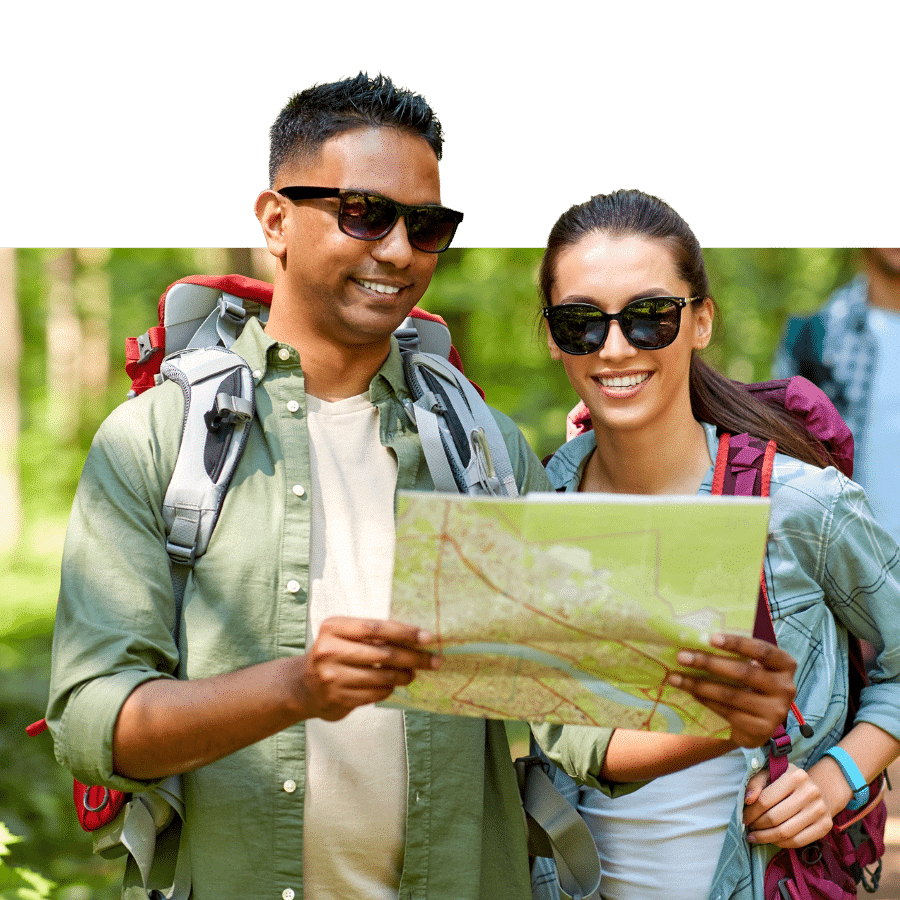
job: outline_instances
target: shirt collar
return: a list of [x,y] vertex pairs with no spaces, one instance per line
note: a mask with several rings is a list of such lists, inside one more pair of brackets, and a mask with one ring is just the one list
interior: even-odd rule
[[[232,347],[233,351],[243,357],[249,365],[257,382],[265,378],[271,354],[286,349],[291,355],[295,365],[300,361],[296,350],[289,345],[281,343],[265,333],[262,325],[256,317],[251,317]],[[371,402],[375,404],[391,396],[403,399],[409,395],[402,364],[402,359],[397,341],[392,335],[389,355],[371,381],[369,389]]]

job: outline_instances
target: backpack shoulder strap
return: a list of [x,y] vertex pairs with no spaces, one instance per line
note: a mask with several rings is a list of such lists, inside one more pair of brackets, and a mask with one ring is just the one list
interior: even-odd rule
[[481,393],[447,357],[452,350],[448,331],[443,323],[423,318],[409,317],[395,333],[400,345],[405,377],[412,399],[406,406],[407,414],[417,427],[427,464],[437,491],[513,496],[519,495],[508,450],[494,418]]
[[507,496],[516,496],[518,492],[507,447],[500,431],[488,407],[468,379],[446,360],[434,354],[418,352],[405,352],[403,356],[404,373],[413,401],[406,408],[419,430],[423,451],[436,488],[440,491]]
[[[716,495],[747,496],[769,496],[771,476],[776,448],[775,441],[765,441],[745,433],[733,436],[723,432],[720,436],[714,473],[712,493]],[[787,770],[791,741],[783,723],[779,725],[769,743],[769,764],[770,776],[773,780],[781,776]],[[766,590],[764,573],[761,573],[753,635],[778,646]],[[793,702],[792,707],[799,721],[804,722]]]
[[[713,480],[712,495],[758,496],[767,497],[769,493],[776,446],[774,441],[765,441],[745,433],[733,436],[723,432],[720,436]],[[761,574],[759,595],[753,632],[755,636],[777,645],[763,576]]]
[[178,352],[167,358],[161,368],[161,374],[181,387],[184,397],[184,415],[181,441],[175,467],[165,496],[162,514],[168,530],[167,551],[171,560],[177,602],[181,602],[187,575],[196,558],[205,553],[229,484],[245,447],[254,410],[254,384],[250,367],[243,358],[231,351],[217,346]]
[[578,785],[549,760],[531,734],[529,756],[516,759],[514,765],[526,816],[528,847],[529,856],[551,858],[550,869],[554,869],[561,888],[568,896],[585,900],[598,900],[601,875],[600,861],[594,839],[585,821],[577,809]]

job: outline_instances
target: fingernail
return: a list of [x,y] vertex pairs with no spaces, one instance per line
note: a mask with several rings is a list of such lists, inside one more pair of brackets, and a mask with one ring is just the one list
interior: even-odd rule
[[443,658],[434,654],[431,658],[431,670],[437,670],[441,667],[443,662]]
[[676,687],[680,687],[683,683],[683,679],[681,675],[677,673],[670,673],[668,677],[668,682],[672,685]]
[[753,833],[749,833],[751,834],[748,834],[746,839],[748,843],[754,844],[758,842],[757,841],[756,837]]
[[682,650],[678,652],[677,657],[678,662],[683,665],[692,665],[696,655],[691,651]]
[[434,636],[430,632],[426,630],[419,630],[418,635],[418,640],[420,644],[425,644],[429,643],[433,640]]
[[712,646],[721,647],[725,646],[726,642],[725,636],[721,634],[713,634],[710,639],[710,643]]

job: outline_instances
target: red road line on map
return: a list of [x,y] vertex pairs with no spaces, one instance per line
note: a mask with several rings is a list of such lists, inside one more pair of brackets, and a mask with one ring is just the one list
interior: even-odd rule
[[532,679],[548,692],[558,698],[561,702],[554,709],[554,711],[559,709],[560,705],[564,703],[576,708],[589,720],[591,725],[599,726],[598,722],[590,718],[582,708],[578,706],[538,678]]

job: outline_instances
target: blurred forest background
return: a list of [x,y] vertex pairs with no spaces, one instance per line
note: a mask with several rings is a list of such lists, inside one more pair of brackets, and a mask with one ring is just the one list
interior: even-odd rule
[[[14,841],[0,828],[0,899],[54,897],[76,900],[115,898],[122,865],[90,856],[90,839],[79,829],[72,806],[70,778],[54,763],[50,735],[27,738],[23,728],[43,716],[47,693],[50,642],[66,517],[92,435],[109,410],[125,399],[130,383],[124,371],[124,340],[155,324],[157,299],[168,284],[185,275],[239,273],[270,279],[269,255],[262,250],[170,249],[0,249],[0,672],[0,820],[19,841]],[[469,376],[486,390],[489,401],[517,421],[540,457],[550,452],[563,440],[565,415],[575,400],[562,369],[549,360],[539,323],[535,277],[541,251],[530,249],[464,249],[445,252],[423,305],[447,319]],[[735,379],[762,380],[769,376],[773,353],[787,315],[811,311],[854,273],[858,258],[852,249],[710,249],[706,254],[712,288],[725,322],[706,358]]]

